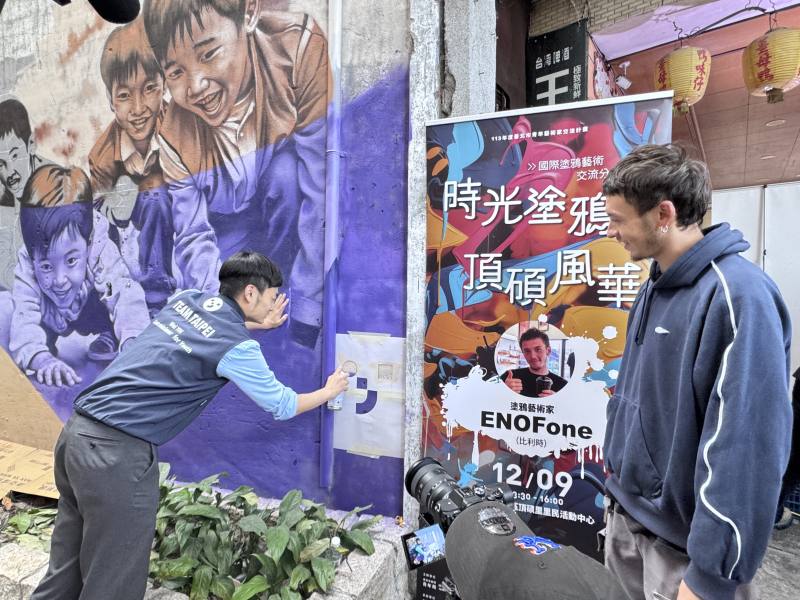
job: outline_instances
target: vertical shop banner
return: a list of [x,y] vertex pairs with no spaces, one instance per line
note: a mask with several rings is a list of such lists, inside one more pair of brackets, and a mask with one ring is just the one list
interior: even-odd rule
[[[615,386],[626,334],[627,312],[649,272],[646,262],[634,262],[620,243],[606,237],[609,221],[601,186],[610,169],[637,145],[669,142],[671,138],[671,93],[659,93],[506,112],[479,118],[438,121],[427,126],[427,271],[423,453],[441,462],[463,485],[505,483],[515,491],[515,508],[537,533],[596,556],[596,532],[601,526],[604,473],[601,450],[605,432],[606,404]],[[546,334],[550,352],[537,358],[522,352],[519,337],[532,328]],[[553,393],[536,388],[534,370],[541,371],[545,361]],[[528,380],[519,393],[510,370],[518,381]]]
[[531,106],[544,106],[587,99],[587,20],[581,20],[560,29],[528,39],[526,53],[527,79],[527,103]]

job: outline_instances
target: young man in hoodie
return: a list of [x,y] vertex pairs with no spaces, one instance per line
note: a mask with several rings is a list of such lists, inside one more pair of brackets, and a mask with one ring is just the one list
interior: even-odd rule
[[614,167],[603,186],[610,223],[608,235],[622,243],[635,260],[653,258],[651,272],[630,313],[623,361],[615,392],[608,406],[608,422],[604,447],[609,499],[606,538],[606,563],[632,599],[724,600],[755,597],[751,582],[766,550],[790,444],[791,411],[788,393],[790,326],[787,310],[774,283],[760,269],[739,255],[750,245],[725,223],[704,230],[700,227],[712,193],[706,165],[688,157],[681,147],[646,145],[633,150]]

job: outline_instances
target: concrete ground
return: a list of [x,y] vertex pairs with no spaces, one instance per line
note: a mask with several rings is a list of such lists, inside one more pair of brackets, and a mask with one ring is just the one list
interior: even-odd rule
[[[405,579],[405,562],[401,555],[398,540],[400,531],[388,525],[385,530],[376,535],[376,554],[371,557],[354,555],[351,561],[352,572],[346,565],[329,596],[314,595],[314,599],[327,600],[408,600],[408,595],[402,583]],[[800,595],[800,523],[796,523],[787,530],[775,532],[762,566],[756,577],[760,599],[765,600],[796,600]],[[0,545],[0,600],[26,600],[46,569],[47,554],[14,544]],[[186,596],[162,590],[148,590],[146,600],[187,600]]]
[[796,518],[794,525],[785,530],[775,531],[769,546],[768,551],[756,578],[760,597],[764,600],[796,600],[800,595],[800,523]]

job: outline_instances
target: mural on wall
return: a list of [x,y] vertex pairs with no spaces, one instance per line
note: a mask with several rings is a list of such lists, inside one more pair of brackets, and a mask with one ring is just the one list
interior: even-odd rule
[[435,123],[428,126],[427,330],[425,335],[423,453],[442,462],[462,484],[504,483],[514,490],[514,507],[537,533],[595,555],[597,530],[601,527],[604,477],[602,458],[606,404],[614,388],[624,346],[627,312],[648,272],[644,261],[634,262],[621,244],[604,236],[609,223],[601,186],[610,169],[637,144],[668,142],[671,135],[670,98],[632,99],[626,102],[600,102],[578,107],[537,109],[477,120]]
[[[58,7],[48,0],[9,3],[2,12],[0,76],[0,346],[10,357],[2,364],[25,373],[43,400],[65,421],[75,397],[148,323],[173,292],[190,287],[216,291],[218,264],[244,247],[266,253],[280,265],[290,303],[288,325],[256,335],[274,372],[286,384],[301,392],[317,388],[321,380],[321,332],[326,161],[331,85],[323,2],[310,0],[143,0],[141,16],[121,28],[102,21],[88,7]],[[400,369],[403,359],[405,264],[405,199],[408,98],[407,61],[401,53],[382,60],[371,52],[353,55],[353,88],[341,116],[342,155],[347,157],[341,187],[342,240],[338,297],[340,332],[376,332],[390,337],[385,360]],[[162,449],[161,456],[183,480],[198,479],[214,472],[228,471],[227,485],[252,484],[261,494],[279,496],[292,487],[343,508],[372,503],[385,515],[399,512],[402,490],[384,482],[402,479],[402,427],[379,447],[358,442],[395,417],[402,421],[402,399],[392,392],[399,383],[364,370],[366,393],[378,402],[360,408],[337,432],[334,487],[319,488],[320,432],[318,410],[279,424],[231,385],[190,427]],[[392,12],[386,10],[383,44],[406,39]],[[353,4],[348,19],[361,19],[370,2]],[[381,250],[383,260],[364,265],[364,252]],[[379,121],[383,136],[378,153],[370,142]]]
[[[69,415],[75,395],[145,327],[174,291],[193,287],[216,292],[219,262],[242,248],[263,252],[280,264],[291,300],[289,326],[259,336],[274,370],[299,391],[315,388],[320,380],[320,336],[323,281],[326,121],[330,81],[326,36],[310,14],[281,10],[283,3],[252,0],[146,0],[138,20],[119,28],[95,18],[90,9],[7,6],[2,18],[26,23],[24,28],[3,27],[5,55],[0,103],[0,240],[4,262],[0,267],[0,304],[9,307],[0,330],[0,344],[62,419]],[[271,477],[260,456],[272,453],[268,434],[272,420],[234,390],[229,390],[225,410],[235,415],[227,423],[208,426],[213,414],[165,450],[165,459],[174,461],[187,477],[224,469],[264,489]],[[298,443],[313,446],[317,434],[310,420],[289,426]],[[229,452],[219,452],[218,446],[228,441]],[[28,36],[28,44],[18,44],[17,36]]]
[[[59,355],[53,339],[75,331],[96,334],[86,354],[90,360],[111,360],[125,340],[144,328],[143,310],[153,316],[176,290],[193,288],[216,292],[219,263],[241,248],[260,251],[275,259],[289,277],[295,340],[309,347],[315,346],[321,321],[322,287],[322,238],[325,197],[325,143],[329,74],[325,36],[309,15],[272,11],[253,0],[148,0],[136,22],[110,30],[98,57],[98,72],[112,115],[86,156],[40,157],[33,129],[50,127],[33,121],[22,100],[12,97],[0,103],[0,178],[3,206],[18,208],[22,234],[11,242],[18,254],[13,279],[2,282],[11,290],[15,306],[8,348],[20,367],[58,387],[76,382],[75,365],[41,366]],[[75,325],[96,317],[98,301],[105,305],[114,325]],[[30,320],[47,330],[47,352],[27,327]],[[63,252],[79,238],[87,245],[77,259],[69,259]],[[88,162],[88,175],[78,167],[62,174],[55,163]],[[88,215],[92,217],[83,228],[77,222]],[[119,305],[118,295],[132,295]]]

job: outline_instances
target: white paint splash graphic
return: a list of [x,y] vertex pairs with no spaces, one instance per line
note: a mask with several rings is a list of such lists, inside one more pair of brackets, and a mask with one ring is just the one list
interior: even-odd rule
[[612,340],[617,338],[618,332],[616,327],[612,326],[605,326],[602,332],[603,337],[607,340]]
[[[443,410],[449,438],[457,425],[474,432],[473,463],[479,464],[478,434],[503,441],[516,453],[531,456],[560,455],[562,451],[578,450],[582,460],[585,449],[594,457],[596,449],[601,448],[605,436],[607,395],[603,381],[584,381],[584,376],[589,369],[603,369],[603,363],[597,356],[599,345],[594,339],[580,337],[569,339],[570,347],[575,354],[575,369],[566,386],[554,395],[543,398],[529,398],[511,391],[500,378],[494,377],[484,381],[484,369],[475,366],[466,377],[443,387]],[[534,405],[536,411],[520,410],[519,404]],[[540,411],[540,407],[553,406],[552,412]],[[512,402],[517,404],[517,409],[511,410]]]

